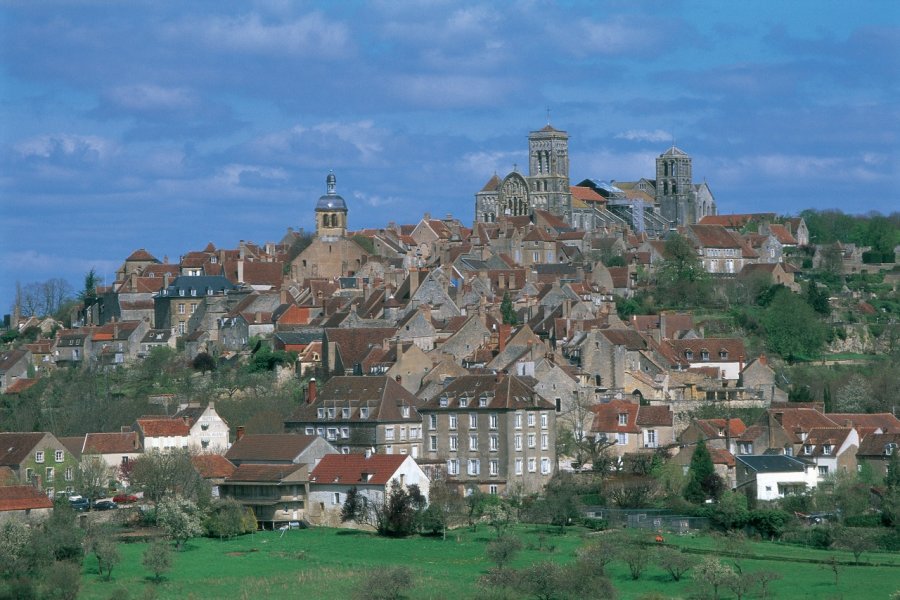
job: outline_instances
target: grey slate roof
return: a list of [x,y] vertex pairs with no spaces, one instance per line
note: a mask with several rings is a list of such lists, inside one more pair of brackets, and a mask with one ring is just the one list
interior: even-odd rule
[[790,472],[805,472],[807,464],[793,457],[782,455],[738,455],[735,459],[742,463],[747,467],[759,473]]

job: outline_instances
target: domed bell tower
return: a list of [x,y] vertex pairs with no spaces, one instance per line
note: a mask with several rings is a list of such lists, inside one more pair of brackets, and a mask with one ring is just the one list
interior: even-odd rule
[[316,231],[317,237],[326,239],[330,238],[334,239],[346,237],[348,211],[345,201],[336,191],[336,178],[333,172],[329,172],[326,181],[326,194],[320,197],[315,208],[316,216]]

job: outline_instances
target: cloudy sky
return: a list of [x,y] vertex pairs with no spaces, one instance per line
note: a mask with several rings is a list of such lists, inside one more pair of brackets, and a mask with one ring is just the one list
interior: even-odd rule
[[90,267],[107,279],[130,252],[142,246],[162,260],[208,244],[234,248],[240,240],[277,241],[289,226],[313,228],[312,210],[330,168],[350,206],[351,228],[417,220],[425,211],[472,220],[475,193],[490,176],[526,164],[527,133],[547,123],[569,132],[572,182],[587,178],[629,180],[654,175],[654,157],[675,142],[694,158],[694,176],[709,181],[721,212],[754,211],[798,212],[807,207],[889,212],[900,209],[898,156],[900,13],[897,2],[782,1],[730,2],[547,1],[474,2],[445,0],[348,2],[106,2],[6,2],[0,9],[0,313],[10,305],[15,284],[64,277],[78,288]]

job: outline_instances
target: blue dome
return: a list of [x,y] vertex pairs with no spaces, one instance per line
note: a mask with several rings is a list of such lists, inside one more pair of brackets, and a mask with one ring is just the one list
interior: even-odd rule
[[315,211],[330,211],[337,210],[347,212],[347,207],[343,198],[336,193],[336,178],[332,171],[326,178],[326,194],[320,197],[316,205]]

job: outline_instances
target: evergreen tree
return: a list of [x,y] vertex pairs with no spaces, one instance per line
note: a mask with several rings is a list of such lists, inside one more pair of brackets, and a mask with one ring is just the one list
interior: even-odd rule
[[900,449],[894,448],[891,452],[890,458],[887,465],[887,472],[885,478],[885,485],[892,491],[900,491]]
[[502,318],[504,324],[513,325],[517,325],[517,316],[511,299],[508,292],[505,292],[500,307]]
[[722,483],[715,471],[711,456],[704,440],[700,440],[697,444],[689,466],[688,481],[684,491],[684,498],[693,503],[701,503],[710,498],[717,498],[722,490]]

